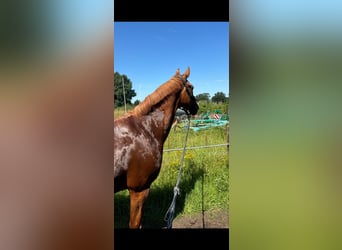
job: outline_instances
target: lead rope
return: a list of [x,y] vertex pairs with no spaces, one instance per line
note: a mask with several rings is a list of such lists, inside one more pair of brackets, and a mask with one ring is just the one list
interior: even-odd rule
[[177,180],[176,184],[174,188],[174,193],[172,201],[164,217],[164,219],[167,223],[167,224],[166,228],[168,229],[172,228],[172,223],[174,215],[176,202],[177,195],[180,195],[180,191],[178,186],[180,181],[183,164],[185,155],[186,147],[188,136],[190,125],[190,115],[187,111],[188,124],[183,151],[181,158],[179,171]]

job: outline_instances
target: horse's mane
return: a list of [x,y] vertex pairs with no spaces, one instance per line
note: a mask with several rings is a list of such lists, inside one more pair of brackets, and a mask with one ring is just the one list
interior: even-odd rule
[[141,115],[145,115],[149,113],[151,111],[153,107],[157,106],[159,104],[169,96],[183,88],[183,86],[181,78],[177,76],[177,74],[170,79],[166,82],[159,86],[154,92],[149,95],[137,106],[131,111],[127,114]]

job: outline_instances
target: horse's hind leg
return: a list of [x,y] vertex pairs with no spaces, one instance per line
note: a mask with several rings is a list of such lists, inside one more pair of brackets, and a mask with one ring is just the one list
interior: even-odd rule
[[130,194],[130,218],[129,227],[132,228],[140,228],[141,226],[141,222],[143,206],[146,199],[148,195],[149,191],[149,189],[147,189],[137,192],[133,190],[129,190]]

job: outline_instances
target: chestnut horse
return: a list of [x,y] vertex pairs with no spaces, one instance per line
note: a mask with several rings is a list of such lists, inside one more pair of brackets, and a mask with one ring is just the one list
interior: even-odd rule
[[181,108],[193,115],[197,113],[199,107],[193,94],[193,85],[187,80],[190,74],[190,67],[181,75],[178,69],[175,75],[170,79],[159,87],[142,102],[131,111],[114,121],[114,193],[128,188],[130,196],[130,213],[129,228],[141,228],[141,224],[142,212],[145,200],[148,196],[151,184],[157,177],[160,171],[162,161],[163,145],[169,134],[175,115],[177,109]]

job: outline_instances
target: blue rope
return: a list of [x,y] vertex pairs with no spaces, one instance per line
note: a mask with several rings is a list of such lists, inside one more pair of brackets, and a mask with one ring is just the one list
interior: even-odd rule
[[185,155],[186,147],[190,125],[190,115],[188,115],[188,124],[185,141],[182,155],[180,165],[178,176],[176,184],[174,188],[174,193],[172,201],[165,215],[164,219],[167,223],[166,228],[168,229],[172,228],[172,223],[175,211],[175,208],[177,195],[180,195],[179,184],[181,176],[182,169]]

